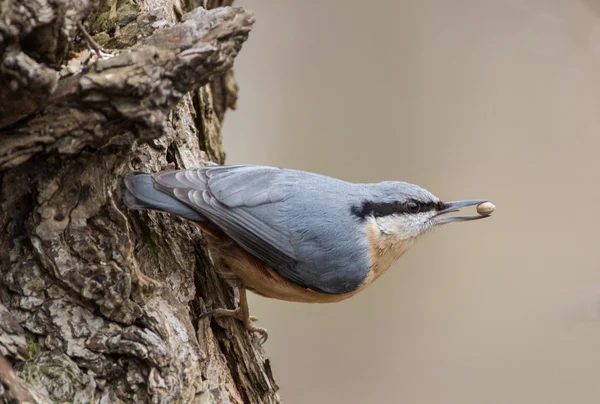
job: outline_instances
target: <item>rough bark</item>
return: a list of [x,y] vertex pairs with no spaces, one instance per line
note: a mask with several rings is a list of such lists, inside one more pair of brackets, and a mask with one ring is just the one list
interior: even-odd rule
[[[253,16],[240,7],[222,7],[230,2],[195,2],[109,0],[102,4],[83,0],[7,0],[0,4],[0,153],[0,402],[126,402],[271,403],[280,402],[268,362],[257,340],[234,319],[195,320],[201,312],[214,307],[236,307],[236,291],[219,277],[205,249],[203,237],[196,227],[183,220],[160,213],[127,211],[121,199],[123,173],[132,170],[156,171],[169,167],[194,168],[206,160],[224,162],[219,130],[226,110],[235,106],[237,87],[230,67],[253,25]],[[90,35],[113,56],[101,59],[87,49],[76,24],[83,19]]]

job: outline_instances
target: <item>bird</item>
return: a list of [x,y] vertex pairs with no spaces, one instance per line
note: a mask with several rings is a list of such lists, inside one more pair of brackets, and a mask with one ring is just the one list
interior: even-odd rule
[[124,176],[125,191],[123,199],[130,210],[153,210],[178,216],[195,223],[206,236],[210,255],[221,276],[239,289],[239,306],[235,309],[217,308],[204,312],[199,318],[224,316],[239,319],[248,331],[258,333],[263,344],[268,337],[267,330],[252,323],[258,319],[249,314],[247,290],[268,298],[294,302],[317,303],[330,303],[343,301],[364,290],[382,275],[424,234],[445,224],[477,220],[489,217],[489,213],[471,216],[453,216],[448,214],[469,206],[485,204],[493,206],[486,200],[465,200],[445,202],[420,186],[402,181],[386,181],[375,183],[354,183],[320,174],[292,169],[255,165],[220,165],[212,164],[190,169],[173,169],[151,173],[132,171]]

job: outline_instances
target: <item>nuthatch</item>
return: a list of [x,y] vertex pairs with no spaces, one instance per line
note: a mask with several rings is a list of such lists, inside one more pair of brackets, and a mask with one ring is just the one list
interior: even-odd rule
[[125,176],[126,191],[125,200],[130,209],[144,209],[161,211],[177,215],[196,223],[209,237],[209,250],[222,275],[240,289],[240,306],[234,310],[217,308],[200,316],[230,316],[241,320],[249,331],[259,332],[266,341],[267,331],[251,324],[256,318],[249,316],[246,289],[263,296],[287,301],[321,303],[342,301],[362,291],[379,277],[410,248],[418,237],[433,228],[449,223],[481,219],[488,216],[445,216],[462,208],[487,202],[483,200],[444,202],[423,188],[409,183],[388,181],[374,184],[356,184],[317,174],[294,170],[262,166],[221,166],[213,165],[196,169],[165,171],[153,174],[133,172]]

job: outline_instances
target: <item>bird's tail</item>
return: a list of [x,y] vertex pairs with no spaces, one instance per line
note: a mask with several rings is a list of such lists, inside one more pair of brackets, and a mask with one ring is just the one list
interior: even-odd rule
[[126,190],[124,197],[124,201],[129,208],[133,210],[153,210],[160,211],[177,215],[193,221],[202,221],[206,220],[202,215],[188,206],[173,197],[158,190],[154,186],[153,179],[151,174],[140,172],[131,172],[126,175],[124,179]]

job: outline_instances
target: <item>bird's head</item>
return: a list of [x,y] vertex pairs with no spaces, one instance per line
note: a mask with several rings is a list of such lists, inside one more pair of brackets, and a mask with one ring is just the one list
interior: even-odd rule
[[465,207],[482,204],[487,200],[468,200],[445,202],[420,186],[403,182],[394,182],[390,181],[372,185],[369,194],[370,196],[363,200],[361,205],[352,207],[352,211],[355,215],[368,220],[384,235],[389,235],[399,240],[412,240],[432,229],[449,223],[470,221],[482,219],[490,215],[454,216],[448,215]]

